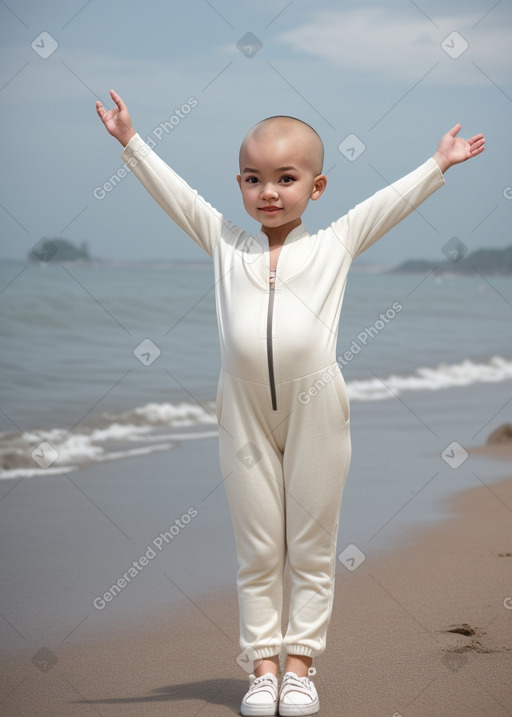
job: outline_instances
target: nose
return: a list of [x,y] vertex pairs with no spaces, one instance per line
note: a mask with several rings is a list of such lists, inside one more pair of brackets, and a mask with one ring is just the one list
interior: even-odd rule
[[273,183],[268,182],[262,187],[261,194],[261,198],[265,200],[276,198],[278,197],[278,193]]

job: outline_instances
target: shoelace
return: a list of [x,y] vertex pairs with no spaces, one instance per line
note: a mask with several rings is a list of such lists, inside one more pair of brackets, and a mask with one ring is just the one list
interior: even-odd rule
[[282,687],[288,688],[287,691],[293,691],[293,687],[296,687],[303,691],[305,686],[308,690],[311,682],[309,678],[316,675],[316,670],[313,666],[308,669],[308,677],[292,677],[287,674],[283,680]]
[[297,688],[303,692],[305,685],[308,689],[310,680],[306,677],[301,678],[288,676],[283,679],[282,688],[286,688],[288,692],[289,691],[293,691],[293,688]]
[[275,690],[275,685],[272,679],[266,675],[261,676],[253,679],[251,686],[250,684],[250,687],[251,691],[256,687],[266,682],[270,683],[269,684],[272,688],[272,690]]

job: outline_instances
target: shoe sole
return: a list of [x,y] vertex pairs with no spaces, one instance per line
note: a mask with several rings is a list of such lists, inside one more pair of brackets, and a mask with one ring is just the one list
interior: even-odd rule
[[290,704],[279,704],[279,715],[282,717],[301,717],[308,715],[316,714],[319,710],[319,701],[318,699],[306,705]]
[[277,704],[259,705],[243,705],[243,703],[241,707],[240,714],[244,717],[273,717],[278,714],[277,709]]

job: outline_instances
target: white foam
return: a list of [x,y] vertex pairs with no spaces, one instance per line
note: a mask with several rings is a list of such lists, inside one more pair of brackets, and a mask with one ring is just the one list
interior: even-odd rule
[[179,404],[163,403],[155,403],[153,402],[141,407],[137,407],[132,411],[121,415],[128,422],[138,422],[142,419],[146,425],[158,426],[163,425],[178,427],[193,425],[200,423],[215,424],[216,420],[213,409],[210,413],[206,408],[197,404],[191,404],[183,402]]
[[512,379],[512,362],[497,356],[492,358],[486,363],[479,364],[467,359],[458,364],[439,364],[436,368],[420,367],[412,375],[404,376],[391,375],[382,379],[376,378],[365,380],[354,380],[347,383],[347,391],[350,399],[354,401],[369,401],[386,399],[407,391],[435,391],[455,387],[467,386],[479,383],[495,383]]

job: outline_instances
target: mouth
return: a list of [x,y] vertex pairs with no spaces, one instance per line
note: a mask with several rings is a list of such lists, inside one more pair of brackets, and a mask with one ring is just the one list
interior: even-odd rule
[[260,207],[259,210],[264,212],[268,214],[274,214],[279,212],[283,210],[282,209],[278,207],[274,206],[267,206],[265,207]]

